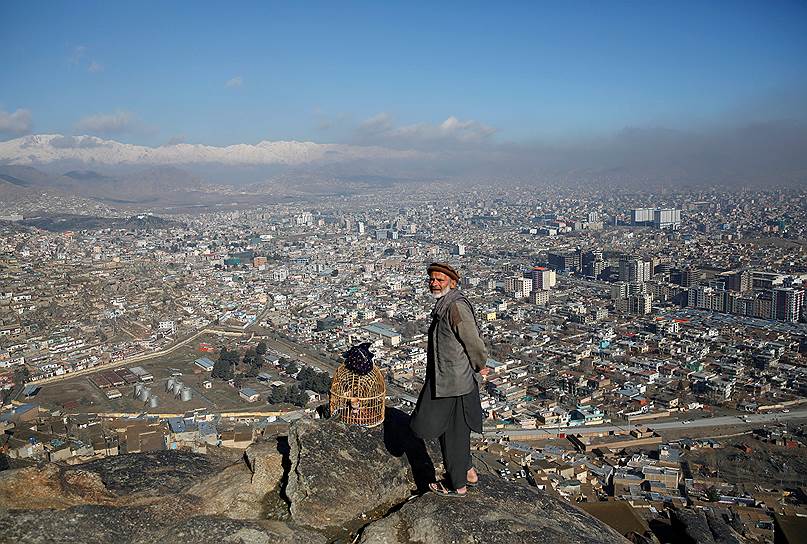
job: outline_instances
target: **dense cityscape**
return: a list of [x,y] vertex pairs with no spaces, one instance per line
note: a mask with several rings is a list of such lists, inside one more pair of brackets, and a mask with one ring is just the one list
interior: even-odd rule
[[[807,196],[802,190],[673,190],[657,193],[623,190],[562,189],[540,186],[474,186],[462,191],[430,184],[253,206],[213,206],[186,212],[143,208],[134,214],[85,200],[59,204],[60,217],[10,204],[3,209],[0,249],[0,382],[3,386],[2,451],[12,459],[77,463],[103,456],[168,449],[246,448],[268,430],[285,427],[293,420],[324,416],[332,372],[349,346],[369,341],[387,383],[387,405],[409,412],[422,386],[426,367],[426,331],[433,302],[425,286],[425,267],[432,261],[451,262],[461,273],[461,288],[473,305],[490,354],[481,388],[486,430],[473,446],[497,476],[541,488],[577,504],[626,500],[648,521],[663,514],[669,505],[706,504],[729,510],[748,538],[772,542],[773,514],[807,513],[804,491],[807,366],[805,211]],[[99,223],[90,227],[78,220],[89,215]],[[127,224],[103,223],[128,216]]]

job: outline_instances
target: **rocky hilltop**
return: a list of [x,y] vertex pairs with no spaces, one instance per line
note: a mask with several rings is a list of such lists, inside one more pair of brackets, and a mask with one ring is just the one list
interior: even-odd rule
[[420,492],[434,475],[434,467],[425,446],[410,435],[407,426],[390,417],[382,429],[362,429],[327,420],[299,420],[292,425],[287,436],[267,437],[250,447],[238,462],[219,456],[167,451],[109,457],[80,465],[49,465],[0,471],[0,541],[20,543],[170,543],[327,543],[332,542],[395,543],[614,543],[627,541],[601,522],[582,511],[543,492],[480,474],[480,485],[463,498],[448,498]]

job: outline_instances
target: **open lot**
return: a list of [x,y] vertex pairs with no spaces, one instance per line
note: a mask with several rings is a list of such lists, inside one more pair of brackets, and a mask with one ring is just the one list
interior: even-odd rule
[[[724,447],[715,449],[703,448],[685,453],[686,460],[703,466],[705,473],[719,474],[721,479],[751,491],[756,486],[768,488],[792,488],[804,486],[807,480],[807,449],[803,447],[790,449],[761,441],[747,436],[723,441]],[[738,448],[743,444],[750,446],[752,451],[747,453]]]
[[[62,409],[71,412],[125,412],[180,413],[201,408],[218,411],[239,410],[268,410],[280,408],[266,403],[270,385],[253,378],[242,378],[242,386],[251,387],[260,394],[260,400],[251,404],[240,397],[236,388],[221,380],[212,378],[210,373],[193,364],[197,358],[207,357],[214,361],[221,346],[225,345],[231,350],[237,347],[241,353],[257,342],[247,343],[238,339],[211,335],[198,340],[170,354],[132,365],[120,365],[124,367],[140,366],[153,375],[154,382],[146,385],[158,399],[158,406],[154,408],[134,397],[134,385],[117,387],[123,397],[111,400],[107,399],[106,394],[89,380],[92,374],[68,378],[54,383],[44,384],[40,392],[34,400],[47,408]],[[166,381],[173,376],[192,389],[192,400],[184,401],[165,390]],[[264,366],[261,371],[271,375],[274,380],[280,380],[292,384],[294,380],[279,374],[274,367]],[[199,351],[202,343],[209,344],[214,351],[208,352]],[[205,380],[213,383],[209,390],[201,385]]]

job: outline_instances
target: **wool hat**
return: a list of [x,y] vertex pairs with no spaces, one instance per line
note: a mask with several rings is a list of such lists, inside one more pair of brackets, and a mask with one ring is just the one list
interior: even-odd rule
[[427,273],[430,274],[433,272],[440,272],[444,274],[455,281],[459,281],[459,274],[455,268],[450,265],[446,263],[440,263],[436,262],[430,264],[427,269]]

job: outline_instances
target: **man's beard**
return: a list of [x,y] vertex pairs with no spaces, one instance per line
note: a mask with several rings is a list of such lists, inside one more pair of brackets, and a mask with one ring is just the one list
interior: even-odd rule
[[446,285],[442,290],[438,291],[430,291],[433,298],[438,299],[442,297],[447,294],[450,290],[451,289],[450,285]]

